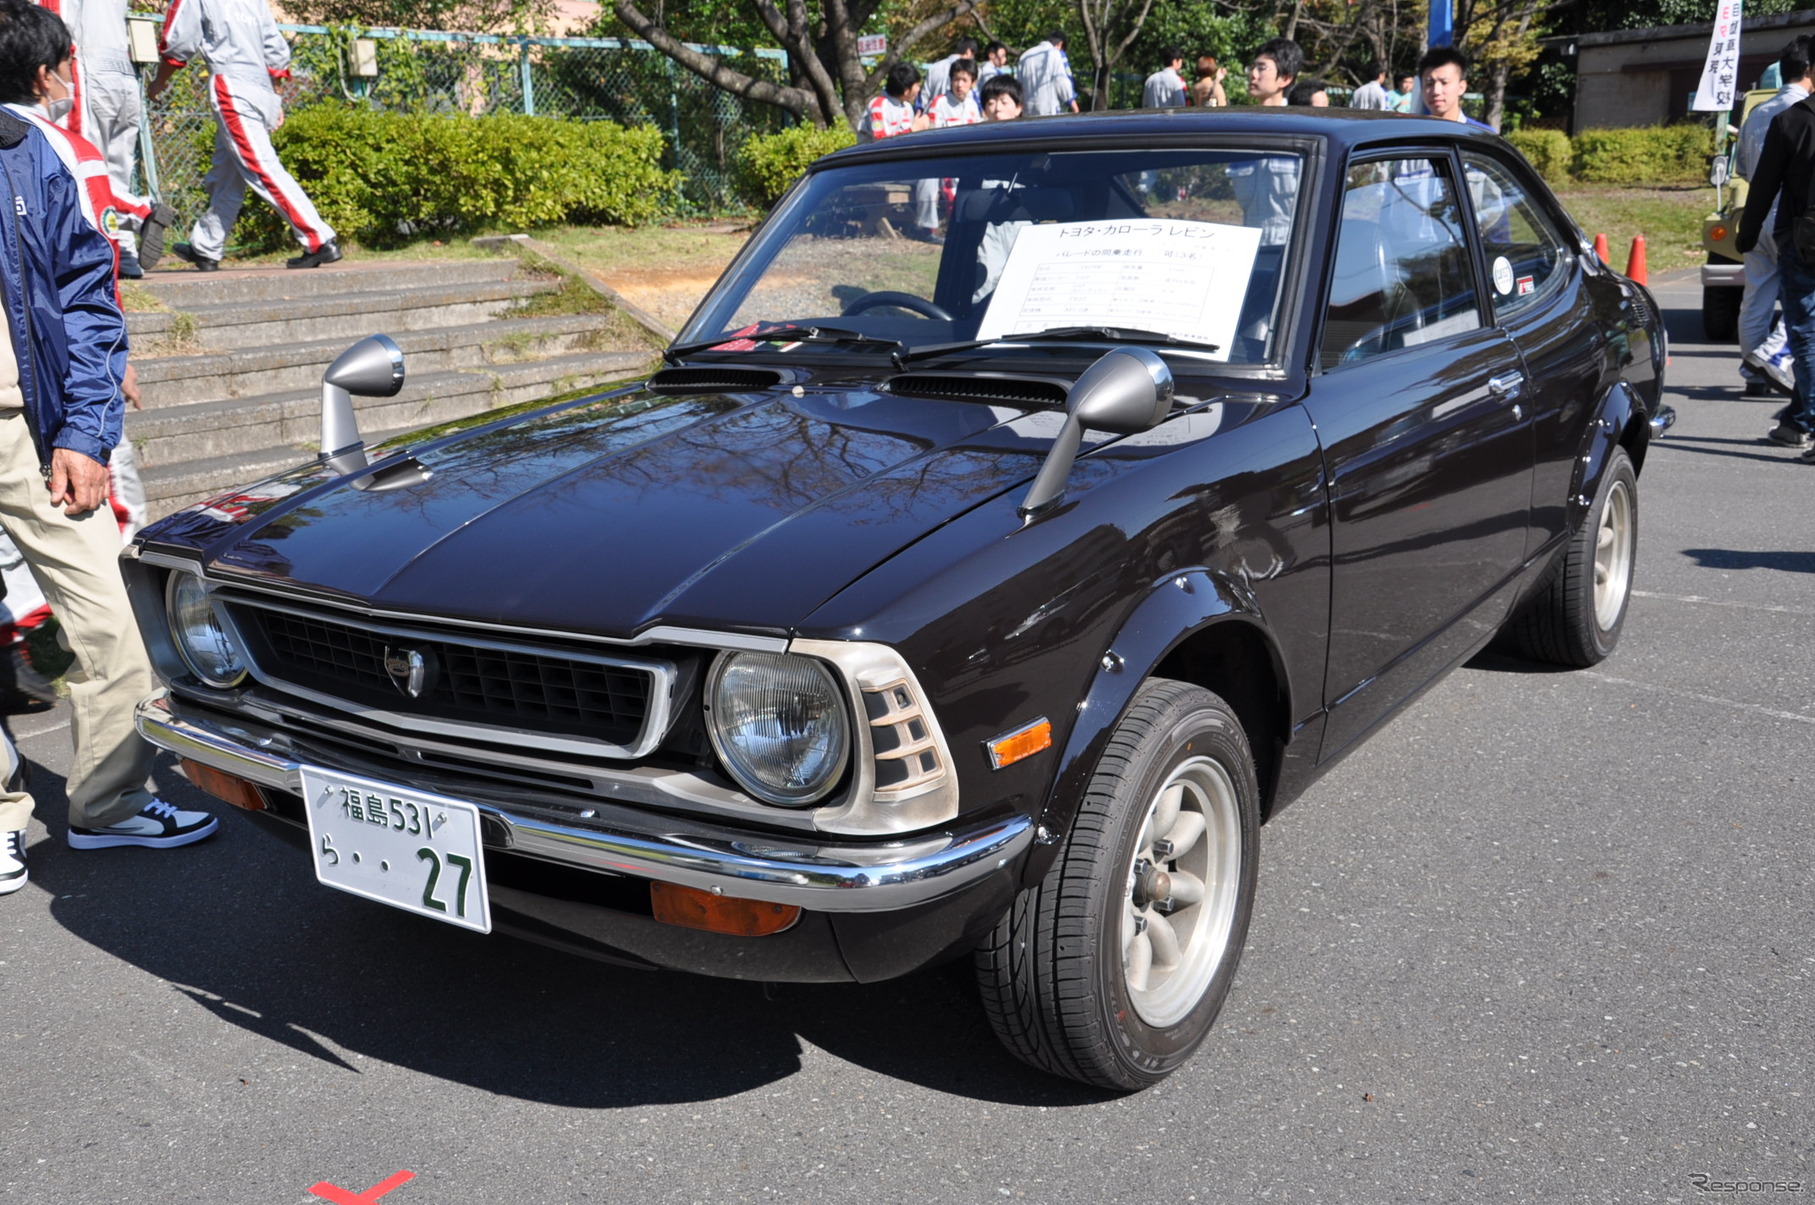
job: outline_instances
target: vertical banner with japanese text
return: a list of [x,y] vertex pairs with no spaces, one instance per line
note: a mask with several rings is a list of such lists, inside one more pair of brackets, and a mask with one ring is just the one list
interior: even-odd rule
[[1720,0],[1703,71],[1693,99],[1692,109],[1696,111],[1725,111],[1731,109],[1735,101],[1742,16],[1742,0]]

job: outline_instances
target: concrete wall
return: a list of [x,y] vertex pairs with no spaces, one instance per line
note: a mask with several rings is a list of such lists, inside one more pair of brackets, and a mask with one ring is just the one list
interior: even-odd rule
[[[1712,23],[1584,35],[1576,40],[1578,48],[1577,79],[1572,133],[1589,128],[1632,127],[1666,124],[1689,115],[1690,97],[1699,81],[1712,30]],[[1764,69],[1777,58],[1784,44],[1799,34],[1815,33],[1815,9],[1743,20],[1738,95],[1753,87]]]

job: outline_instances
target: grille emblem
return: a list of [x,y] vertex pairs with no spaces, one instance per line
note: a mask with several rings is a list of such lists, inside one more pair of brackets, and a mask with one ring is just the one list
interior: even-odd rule
[[401,692],[413,699],[419,698],[432,685],[435,665],[432,654],[416,649],[399,648],[387,646],[384,653],[383,665],[394,686]]

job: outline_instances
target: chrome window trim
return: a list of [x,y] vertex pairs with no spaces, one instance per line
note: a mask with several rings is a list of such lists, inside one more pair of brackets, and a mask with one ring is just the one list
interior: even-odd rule
[[[278,676],[259,664],[248,643],[243,645],[250,673],[260,683],[376,724],[449,736],[487,740],[514,739],[530,746],[572,753],[622,758],[640,758],[652,752],[666,734],[671,721],[678,670],[670,663],[623,658],[597,653],[561,653],[574,661],[645,673],[651,678],[649,702],[637,740],[627,745],[603,740],[556,736],[528,728],[472,722],[465,723],[365,706],[341,697],[313,690]],[[372,633],[407,640],[442,641],[472,647],[546,658],[552,654],[546,646],[490,639],[451,639],[420,628],[369,622],[362,627]],[[230,587],[212,582],[213,592],[228,606],[245,606],[320,621],[320,612],[288,604],[241,598]]]

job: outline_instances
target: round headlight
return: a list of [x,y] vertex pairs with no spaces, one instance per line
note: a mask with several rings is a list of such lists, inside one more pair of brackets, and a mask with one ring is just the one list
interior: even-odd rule
[[167,593],[168,623],[175,645],[189,669],[208,685],[223,689],[235,686],[246,677],[245,660],[212,607],[206,588],[199,578],[185,572],[172,573]]
[[824,663],[810,658],[785,654],[739,653],[723,655],[714,666],[707,689],[708,727],[714,747],[730,774],[749,792],[769,804],[800,807],[818,801],[831,791],[843,773],[849,755],[850,735],[844,693]]

